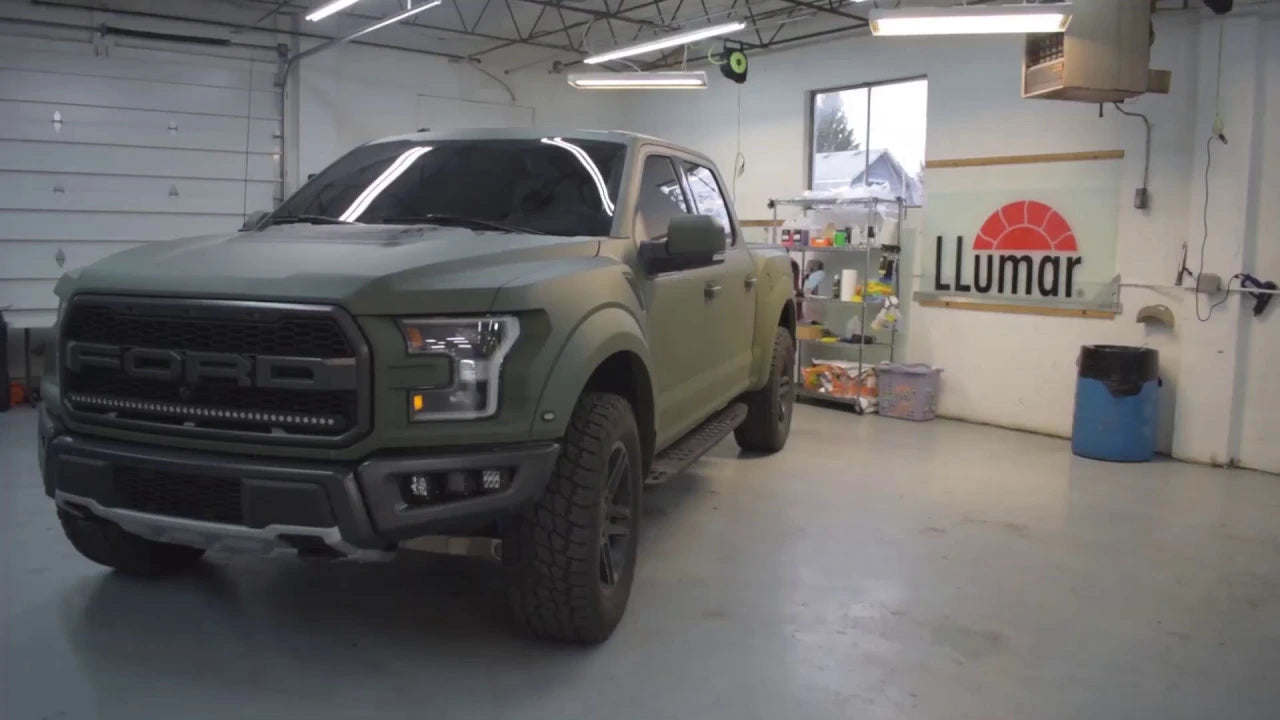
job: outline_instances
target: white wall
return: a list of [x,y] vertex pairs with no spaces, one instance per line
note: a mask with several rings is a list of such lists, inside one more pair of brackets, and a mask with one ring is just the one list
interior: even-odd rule
[[[1132,210],[1132,191],[1140,185],[1143,144],[1142,122],[1107,110],[1100,120],[1097,105],[1023,100],[1019,97],[1020,38],[848,38],[752,58],[748,84],[736,87],[713,76],[712,88],[704,92],[586,93],[571,91],[558,76],[519,75],[515,92],[537,104],[540,124],[598,124],[662,136],[706,151],[728,173],[739,146],[746,157],[745,173],[736,181],[738,214],[748,218],[768,217],[767,198],[794,195],[803,189],[807,90],[924,75],[929,78],[928,153],[929,159],[1110,149],[1126,150],[1119,190],[1117,268],[1126,283],[1171,285],[1184,241],[1190,245],[1194,270],[1200,245],[1204,143],[1212,126],[1218,33],[1224,21],[1190,12],[1158,15],[1152,67],[1173,70],[1172,93],[1139,97],[1126,107],[1148,114],[1153,122],[1150,210]],[[1163,379],[1160,448],[1190,461],[1229,462],[1280,472],[1280,447],[1267,433],[1280,419],[1280,381],[1269,365],[1280,349],[1277,321],[1253,319],[1234,295],[1205,325],[1195,319],[1194,296],[1182,289],[1125,287],[1121,295],[1124,312],[1113,321],[993,314],[909,306],[907,347],[908,358],[946,368],[941,410],[947,416],[1065,436],[1070,433],[1077,350],[1086,343],[1146,344],[1161,351]],[[1222,104],[1230,146],[1214,146],[1207,270],[1227,277],[1246,266],[1263,278],[1280,278],[1279,211],[1273,189],[1280,180],[1277,48],[1262,39],[1277,36],[1278,21],[1254,11],[1235,12],[1224,25]],[[1154,302],[1169,305],[1177,318],[1173,331],[1137,324],[1136,310]],[[736,130],[741,102],[741,137]]]
[[297,180],[316,172],[356,145],[380,137],[413,132],[424,126],[436,129],[467,126],[499,126],[534,116],[534,109],[527,103],[515,102],[500,83],[465,64],[415,53],[353,45],[343,45],[301,60],[291,76],[288,95],[289,111],[298,129],[291,147],[289,189],[297,188]]
[[[1270,38],[1271,42],[1260,42],[1259,75],[1257,88],[1262,94],[1256,101],[1262,108],[1254,123],[1255,137],[1250,141],[1240,138],[1254,149],[1253,161],[1257,179],[1252,183],[1251,203],[1255,214],[1250,220],[1254,242],[1252,257],[1245,256],[1243,268],[1255,268],[1254,275],[1280,283],[1280,264],[1280,186],[1280,45],[1273,40],[1280,35],[1280,20],[1272,19],[1259,32],[1260,38]],[[1242,379],[1243,410],[1239,419],[1239,456],[1245,465],[1273,469],[1280,467],[1280,444],[1271,432],[1280,425],[1280,375],[1275,364],[1280,354],[1280,323],[1275,312],[1278,307],[1268,309],[1260,319],[1253,319],[1248,308],[1242,321],[1248,331],[1244,333],[1245,349],[1238,356],[1243,366]],[[1271,304],[1280,305],[1279,297]],[[1228,136],[1234,145],[1237,138]],[[1234,111],[1227,110],[1229,120]]]

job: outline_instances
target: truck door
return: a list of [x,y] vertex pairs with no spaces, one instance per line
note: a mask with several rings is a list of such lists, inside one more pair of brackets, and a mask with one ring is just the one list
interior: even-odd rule
[[711,315],[710,333],[714,335],[710,359],[715,380],[717,406],[728,404],[747,388],[751,369],[756,312],[756,270],[754,261],[739,235],[723,191],[723,186],[712,167],[693,161],[683,159],[681,163],[696,213],[715,218],[725,228],[726,242],[725,262],[718,267],[721,287],[708,305]]
[[[657,440],[660,447],[674,440],[703,420],[715,406],[721,389],[717,387],[720,364],[717,359],[716,337],[712,329],[712,288],[724,282],[719,264],[705,267],[646,275],[642,283],[646,310],[646,331],[652,360]],[[692,211],[676,163],[668,155],[650,154],[644,159],[637,197],[633,236],[637,242],[660,240],[666,236],[670,218]]]

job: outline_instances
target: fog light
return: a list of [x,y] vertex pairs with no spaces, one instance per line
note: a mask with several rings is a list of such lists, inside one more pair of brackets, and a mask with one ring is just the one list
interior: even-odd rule
[[508,471],[500,469],[484,469],[481,474],[481,489],[486,492],[491,492],[504,489],[508,483]]
[[406,500],[415,503],[426,503],[438,500],[442,497],[443,491],[438,478],[425,474],[415,474],[407,477],[404,484]]

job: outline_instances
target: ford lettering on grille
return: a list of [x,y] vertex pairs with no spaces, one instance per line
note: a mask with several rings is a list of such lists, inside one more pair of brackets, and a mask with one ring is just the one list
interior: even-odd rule
[[119,371],[128,377],[194,384],[206,381],[231,381],[242,387],[330,390],[356,390],[357,384],[355,360],[350,358],[326,359],[270,356],[251,356],[223,353],[180,351],[145,348],[124,348],[119,346],[71,341],[66,346],[67,368],[78,373],[88,366]]
[[74,420],[156,432],[266,443],[338,446],[350,443],[367,431],[371,420],[369,352],[358,327],[346,313],[336,307],[233,301],[77,296],[70,301],[59,329],[63,402]]

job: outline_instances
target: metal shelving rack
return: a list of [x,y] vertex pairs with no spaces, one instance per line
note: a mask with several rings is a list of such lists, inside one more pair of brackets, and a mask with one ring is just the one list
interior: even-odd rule
[[[770,230],[770,244],[780,246],[778,239],[778,207],[801,207],[805,213],[815,210],[843,207],[861,208],[865,210],[864,227],[870,226],[881,208],[893,208],[889,211],[896,214],[896,225],[891,242],[885,243],[886,238],[878,238],[879,245],[863,244],[838,247],[813,247],[798,244],[788,247],[789,254],[798,254],[802,272],[810,256],[818,254],[837,257],[844,256],[862,261],[861,274],[864,287],[873,274],[873,256],[880,253],[884,244],[896,246],[901,253],[902,228],[905,212],[902,199],[888,200],[877,198],[795,198],[791,199],[771,199],[768,204],[773,214],[773,224]],[[798,396],[852,404],[857,402],[857,398],[844,398],[808,390],[804,386],[801,369],[812,356],[813,348],[849,353],[855,348],[858,374],[875,363],[867,363],[867,355],[886,353],[888,361],[893,361],[896,337],[896,328],[884,331],[885,339],[876,338],[875,343],[829,343],[818,340],[799,340],[793,373]],[[860,320],[860,336],[873,334],[869,326],[868,308],[877,305],[864,291],[862,302],[853,302],[818,296],[804,296],[803,303],[823,303],[835,307],[856,306]],[[899,280],[902,270],[900,264],[893,276],[894,294],[899,295]]]

